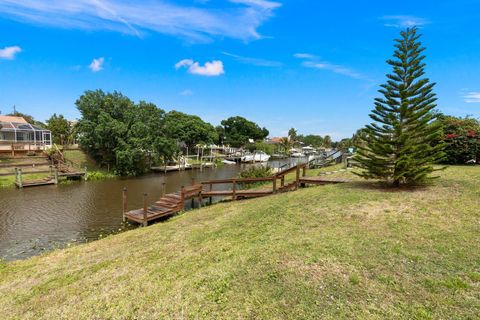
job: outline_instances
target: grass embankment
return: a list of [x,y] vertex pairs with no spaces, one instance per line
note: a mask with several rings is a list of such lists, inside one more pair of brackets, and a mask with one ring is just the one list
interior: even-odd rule
[[65,150],[64,155],[66,159],[74,163],[76,167],[83,169],[83,168],[87,167],[88,173],[88,180],[99,180],[112,178],[116,177],[115,175],[102,168],[100,168],[94,160],[87,155],[84,151],[79,149],[75,150]]
[[379,188],[376,184],[362,182],[309,188],[298,191],[264,198],[220,204],[188,212],[165,222],[127,232],[98,241],[22,261],[3,264],[0,268],[0,312],[3,318],[99,319],[158,318],[291,318],[331,319],[344,318],[389,318],[420,319],[477,318],[480,313],[480,167],[452,167],[440,173],[441,177],[431,188],[397,191]]

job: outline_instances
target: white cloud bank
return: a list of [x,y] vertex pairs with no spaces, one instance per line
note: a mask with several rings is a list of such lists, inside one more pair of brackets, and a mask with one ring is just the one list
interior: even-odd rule
[[469,92],[464,95],[464,101],[467,103],[480,103],[480,92]]
[[107,30],[140,36],[145,32],[154,32],[181,37],[196,42],[203,42],[210,41],[216,37],[221,38],[225,37],[244,40],[253,40],[263,38],[256,30],[274,14],[274,10],[280,7],[281,3],[275,1],[257,0],[230,0],[220,8],[208,3],[200,7],[194,3],[188,4],[164,0],[135,1],[127,0],[51,0],[47,1],[29,0],[0,0],[0,17],[6,18],[38,25],[87,30]]
[[406,15],[395,15],[393,16],[386,16],[380,17],[381,20],[385,20],[386,21],[384,25],[388,27],[403,28],[419,27],[428,24],[429,22],[427,19],[419,17]]
[[89,66],[90,70],[95,73],[100,71],[103,70],[104,58],[105,57],[99,57],[101,58],[96,58],[92,60],[91,64]]
[[0,49],[0,59],[12,60],[15,59],[16,55],[22,51],[22,49],[18,46],[10,46],[2,49]]
[[191,59],[184,59],[175,64],[175,67],[177,70],[181,68],[186,68],[190,74],[213,77],[214,76],[219,76],[225,73],[224,68],[223,62],[219,60],[215,60],[210,62],[206,62],[203,66],[198,63],[200,62],[195,62]]

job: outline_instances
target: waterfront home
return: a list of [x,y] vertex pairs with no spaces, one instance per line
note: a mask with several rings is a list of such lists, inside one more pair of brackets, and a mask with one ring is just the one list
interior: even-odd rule
[[38,126],[29,123],[22,117],[0,115],[0,152],[4,153],[8,152],[14,154],[17,152],[22,153],[22,152],[46,150],[52,146],[51,132]]

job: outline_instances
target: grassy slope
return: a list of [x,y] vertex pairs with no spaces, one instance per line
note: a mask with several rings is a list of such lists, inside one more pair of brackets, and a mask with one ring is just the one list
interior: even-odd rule
[[85,152],[79,149],[77,150],[66,150],[64,151],[64,155],[66,159],[72,161],[76,166],[80,168],[84,168],[86,165],[89,171],[90,170],[96,171],[100,170],[94,160],[89,157]]
[[425,189],[396,192],[379,189],[365,182],[309,188],[296,192],[259,199],[220,204],[185,214],[147,228],[141,228],[92,243],[54,252],[27,260],[0,265],[0,313],[5,318],[134,318],[287,318],[400,318],[476,318],[480,312],[480,167],[453,167],[445,171],[435,186]]

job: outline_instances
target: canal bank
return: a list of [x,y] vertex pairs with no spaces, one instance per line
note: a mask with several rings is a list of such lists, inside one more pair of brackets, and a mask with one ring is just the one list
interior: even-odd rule
[[[23,259],[55,248],[64,247],[72,244],[92,241],[109,234],[124,231],[132,226],[122,223],[122,190],[126,187],[129,191],[129,206],[134,208],[143,206],[143,193],[147,193],[149,202],[156,200],[161,196],[163,182],[167,193],[178,191],[182,185],[186,186],[191,184],[193,179],[200,181],[232,178],[249,165],[225,165],[217,168],[172,172],[164,174],[149,174],[141,177],[129,178],[117,178],[85,182],[81,181],[63,184],[17,190],[13,189],[0,189],[0,258],[7,260]],[[289,159],[282,162],[273,161],[268,164],[277,167],[289,162]]]

